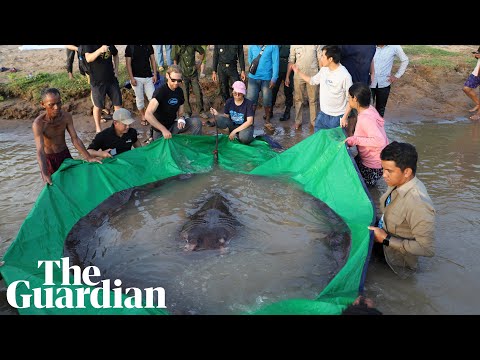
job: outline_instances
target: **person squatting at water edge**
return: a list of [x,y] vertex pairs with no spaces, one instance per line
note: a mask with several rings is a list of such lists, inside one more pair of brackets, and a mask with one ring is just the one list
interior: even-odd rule
[[410,144],[394,141],[385,147],[380,154],[383,171],[383,176],[388,186],[387,191],[380,197],[380,209],[383,214],[377,225],[367,227],[374,232],[374,246],[371,253],[375,256],[382,256],[396,274],[403,278],[410,276],[416,271],[419,256],[431,257],[435,256],[434,241],[435,210],[431,199],[424,185],[416,176],[418,154],[414,146]]
[[183,116],[184,112],[184,93],[180,85],[183,81],[182,76],[182,72],[178,65],[171,65],[166,72],[166,83],[161,86],[155,91],[151,100],[149,103],[145,113],[145,118],[152,126],[153,130],[153,141],[163,136],[166,139],[170,139],[173,134],[183,133],[191,128],[193,135],[201,135],[202,131],[202,123],[200,119]]
[[33,122],[32,127],[36,148],[36,155],[43,181],[52,186],[51,175],[59,168],[64,159],[72,157],[66,144],[65,137],[65,130],[70,134],[72,143],[87,162],[94,162],[101,163],[101,161],[89,154],[76,132],[71,114],[62,110],[62,105],[61,96],[59,90],[55,88],[49,88],[42,91],[41,100],[41,105],[46,111],[38,116]]
[[232,84],[233,92],[233,98],[228,98],[225,104],[224,114],[219,116],[218,110],[210,107],[210,111],[214,116],[218,116],[216,120],[218,128],[224,129],[228,127],[230,132],[229,139],[233,141],[238,133],[238,140],[243,144],[248,144],[252,142],[254,138],[254,117],[253,102],[245,98],[246,90],[245,84],[241,81],[237,81]]
[[86,150],[92,155],[102,158],[112,157],[132,149],[132,145],[134,148],[142,146],[136,129],[129,127],[135,121],[132,117],[131,112],[124,108],[120,108],[114,112],[112,125],[98,133]]
[[352,84],[348,91],[348,96],[349,106],[357,111],[357,122],[353,136],[348,137],[345,141],[349,147],[357,145],[358,154],[355,158],[357,165],[366,185],[371,187],[374,186],[381,177],[383,172],[380,155],[381,150],[388,144],[388,139],[384,127],[384,120],[375,108],[370,104],[371,98],[371,91],[368,85],[360,82]]

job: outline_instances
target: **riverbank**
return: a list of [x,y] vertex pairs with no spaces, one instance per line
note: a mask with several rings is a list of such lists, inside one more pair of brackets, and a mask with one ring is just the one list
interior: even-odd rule
[[[387,121],[391,118],[409,121],[425,121],[432,117],[453,120],[471,115],[468,111],[473,105],[471,101],[462,91],[464,81],[473,68],[474,61],[470,53],[478,48],[474,45],[450,45],[430,46],[404,45],[404,49],[410,59],[410,63],[404,75],[392,87],[385,117]],[[0,118],[11,120],[25,120],[32,121],[42,110],[38,102],[31,100],[31,96],[9,98],[2,90],[2,86],[19,77],[33,76],[44,73],[66,73],[65,66],[66,55],[64,49],[55,49],[20,51],[17,45],[2,45],[0,49],[0,65],[7,68],[14,68],[19,71],[12,73],[7,71],[0,73]],[[84,90],[79,89],[79,94],[64,102],[64,109],[74,115],[76,127],[81,131],[94,130],[91,100]],[[206,104],[220,110],[223,106],[216,83],[211,80],[212,51],[210,49],[207,53],[206,77],[200,80]],[[124,106],[134,112],[138,118],[133,90],[122,88]],[[282,86],[274,110],[273,124],[279,125],[278,118],[282,112],[284,101]],[[124,53],[125,45],[117,45],[119,50],[120,64],[124,64]],[[263,128],[263,118],[257,115],[255,122],[256,127]],[[77,58],[74,63],[74,74],[77,79],[82,77],[78,71]],[[281,125],[291,125],[292,119]],[[196,102],[193,95],[192,101],[195,110]],[[245,55],[249,48],[245,45]],[[260,109],[260,116],[264,111]]]

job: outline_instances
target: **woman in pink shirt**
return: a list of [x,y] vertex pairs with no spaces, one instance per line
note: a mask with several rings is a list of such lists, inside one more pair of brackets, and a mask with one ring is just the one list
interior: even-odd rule
[[358,114],[354,135],[347,138],[346,142],[349,147],[357,145],[358,154],[355,158],[360,172],[367,186],[374,186],[383,173],[380,156],[381,151],[389,142],[384,129],[384,120],[373,106],[370,105],[371,93],[369,86],[365,84],[357,82],[352,85],[348,90],[349,94],[348,99],[350,107],[357,110]]

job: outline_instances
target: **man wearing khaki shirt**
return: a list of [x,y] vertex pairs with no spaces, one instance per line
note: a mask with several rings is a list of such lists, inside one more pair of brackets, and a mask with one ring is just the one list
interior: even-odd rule
[[[312,85],[307,82],[297,73],[294,76],[294,91],[295,113],[295,129],[299,129],[302,124],[303,118],[303,101],[306,93],[309,103],[310,122],[313,127],[319,108],[319,85]],[[296,64],[301,72],[311,77],[318,73],[319,69],[319,59],[321,55],[321,51],[322,45],[290,45],[290,52],[289,63],[285,83],[289,87],[289,77],[292,70],[291,65]]]
[[426,189],[423,183],[415,176],[418,156],[416,149],[413,145],[394,141],[383,149],[380,156],[383,170],[383,176],[388,186],[386,193],[380,199],[380,209],[383,214],[377,227],[369,226],[369,229],[374,231],[375,242],[373,251],[380,246],[383,250],[386,261],[395,273],[404,278],[409,276],[416,271],[419,256],[431,257],[435,255],[434,240],[435,209]]

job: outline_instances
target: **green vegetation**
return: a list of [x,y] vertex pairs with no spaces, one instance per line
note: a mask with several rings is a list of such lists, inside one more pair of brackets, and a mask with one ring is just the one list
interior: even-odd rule
[[[90,92],[90,87],[85,76],[78,75],[71,81],[65,71],[60,73],[40,73],[33,75],[26,75],[22,73],[15,73],[9,74],[9,82],[0,84],[0,101],[8,97],[17,97],[34,102],[40,102],[41,91],[46,88],[53,87],[58,88],[61,92],[63,101],[82,98],[88,96]],[[128,78],[126,68],[123,64],[120,64],[119,73],[119,83],[121,87]]]
[[447,50],[436,48],[426,45],[401,45],[409,59],[411,65],[420,65],[428,67],[441,67],[447,70],[457,70],[462,67],[467,69],[475,67],[477,60],[469,53],[447,51]]

